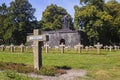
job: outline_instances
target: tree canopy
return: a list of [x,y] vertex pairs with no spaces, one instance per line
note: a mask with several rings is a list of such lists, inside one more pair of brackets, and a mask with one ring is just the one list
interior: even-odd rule
[[[56,30],[61,29],[62,25],[62,24],[61,20],[63,16],[68,15],[71,17],[64,8],[58,6],[54,4],[52,4],[48,6],[47,7],[43,13],[42,18],[42,19],[39,23],[41,27],[42,25],[42,30]],[[72,21],[71,20],[71,22],[72,22]],[[72,24],[71,23],[71,25],[72,25]]]
[[34,7],[33,9],[32,6],[28,1],[29,0],[16,0],[11,2],[9,7],[8,7],[4,4],[3,3],[0,7],[0,32],[1,38],[4,42],[5,43],[7,44],[12,43],[16,44],[25,43],[26,39],[26,36],[28,32],[32,32],[36,25],[36,21],[37,23],[35,16],[33,16],[33,15],[35,11]]
[[85,22],[84,26],[84,30],[83,30],[87,35],[89,39],[90,43],[94,44],[98,41],[99,41],[104,44],[110,44],[119,43],[120,38],[119,36],[120,22],[119,18],[120,19],[119,15],[120,15],[119,11],[120,7],[120,3],[116,2],[118,1],[112,0],[108,2],[106,3],[105,4],[104,0],[80,0],[80,3],[85,5],[81,6],[83,7],[76,6],[74,7],[75,11],[75,17],[74,22],[75,20],[74,25],[75,27],[79,27],[80,21],[84,21]]

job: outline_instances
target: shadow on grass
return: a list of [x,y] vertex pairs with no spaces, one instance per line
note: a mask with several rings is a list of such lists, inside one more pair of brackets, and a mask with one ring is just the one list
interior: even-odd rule
[[73,68],[66,66],[55,66],[55,68],[60,69],[68,70]]

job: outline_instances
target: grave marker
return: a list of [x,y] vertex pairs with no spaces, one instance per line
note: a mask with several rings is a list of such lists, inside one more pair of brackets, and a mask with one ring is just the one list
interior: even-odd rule
[[97,45],[93,45],[97,48],[97,54],[100,54],[100,49],[102,46],[103,45],[98,42]]
[[107,45],[103,47],[105,48],[104,49],[107,51],[109,47]]
[[109,51],[111,52],[113,47],[111,46],[109,46]]
[[114,45],[114,48],[116,52],[118,46]]
[[22,43],[20,46],[22,54],[24,51],[24,47],[25,47]]
[[64,50],[65,46],[62,42],[60,46],[61,49],[61,53],[64,53]]
[[40,69],[42,66],[42,49],[43,41],[47,41],[49,37],[46,35],[40,35],[40,33],[39,29],[35,29],[32,36],[27,36],[27,41],[33,41],[33,46],[34,60],[34,69],[40,70]]
[[10,48],[11,52],[14,52],[14,45],[12,44],[11,43]]
[[88,46],[85,47],[86,51],[87,53],[89,49],[89,47]]
[[5,49],[5,46],[3,45],[0,46],[1,48],[2,53]]
[[49,46],[46,42],[45,45],[44,45],[46,53],[48,53]]
[[84,46],[79,43],[77,46],[78,53],[81,53],[83,47]]

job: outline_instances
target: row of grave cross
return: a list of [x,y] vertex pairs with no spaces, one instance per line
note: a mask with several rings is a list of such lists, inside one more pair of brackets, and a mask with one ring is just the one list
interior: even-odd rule
[[[0,45],[1,50],[2,52],[5,51],[6,47],[7,49],[8,47],[9,51],[14,52],[16,48],[20,48],[21,52],[22,53],[29,48],[29,49],[33,47],[33,45],[31,46],[25,46],[22,44],[19,46],[14,46],[12,43],[10,46]],[[99,52],[99,48],[98,47],[100,47],[101,49],[102,45],[100,44],[99,43],[93,46],[85,46],[85,47],[81,44],[80,43],[74,46],[75,50],[79,53],[82,53],[83,48],[85,48],[87,52],[88,51],[90,50],[88,49],[93,49],[95,46],[98,50],[98,54]],[[70,46],[66,46],[62,43],[61,45],[57,46],[55,46],[55,49],[59,49],[57,50],[61,49],[61,53],[64,53],[65,51],[65,49],[70,49]],[[113,46],[106,46],[102,47],[107,51],[108,50],[111,52],[114,47],[114,49],[115,51],[119,49],[119,46],[115,46],[117,45]],[[49,43],[44,43],[43,49],[44,48],[45,48],[45,52],[48,53],[49,52],[49,48],[52,48],[47,44]],[[98,45],[99,45],[100,46],[98,46]]]
[[[7,45],[6,47],[3,45],[0,46],[2,53],[5,49],[6,48],[10,48],[8,49],[12,52],[14,52],[15,48],[16,47],[12,44],[8,47]],[[23,53],[24,51],[24,47],[25,47],[22,43],[19,47],[21,48],[21,52]]]
[[[87,52],[88,50],[93,48],[95,48],[93,47],[97,48],[97,54],[100,54],[100,50],[103,46],[103,45],[98,42],[96,45],[92,46],[86,46],[85,48]],[[75,45],[74,48],[79,52],[77,53],[82,53],[82,49],[85,47],[83,45],[79,43],[80,44]],[[65,52],[65,48],[69,48],[70,47],[66,47],[62,42],[59,46],[55,46],[55,48],[60,48],[61,49],[61,53],[64,53]],[[113,48],[112,46],[111,46],[104,46],[105,51],[106,50],[110,49],[108,50],[111,52]],[[45,45],[44,45],[46,53],[48,53],[49,47],[50,47],[46,42]],[[119,46],[114,46],[115,51],[116,50],[119,49]]]

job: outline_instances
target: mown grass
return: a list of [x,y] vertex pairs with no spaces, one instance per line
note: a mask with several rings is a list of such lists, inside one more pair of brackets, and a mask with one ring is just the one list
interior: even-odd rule
[[[85,51],[85,50],[81,53],[77,53],[77,51],[73,50],[64,51],[66,52],[64,54],[60,54],[60,51],[58,50],[51,50],[51,52],[47,53],[46,54],[44,50],[43,52],[43,66],[52,67],[63,67],[77,69],[83,69],[88,71],[86,72],[88,72],[86,77],[82,79],[83,80],[120,80],[120,51],[112,51],[112,52],[101,50],[101,54],[99,55],[96,54],[96,50],[95,49],[88,52]],[[5,62],[23,63],[25,64],[32,65],[33,65],[33,54],[29,53],[30,52],[20,53],[18,52],[12,53],[5,51],[7,52],[0,52],[0,61]]]

